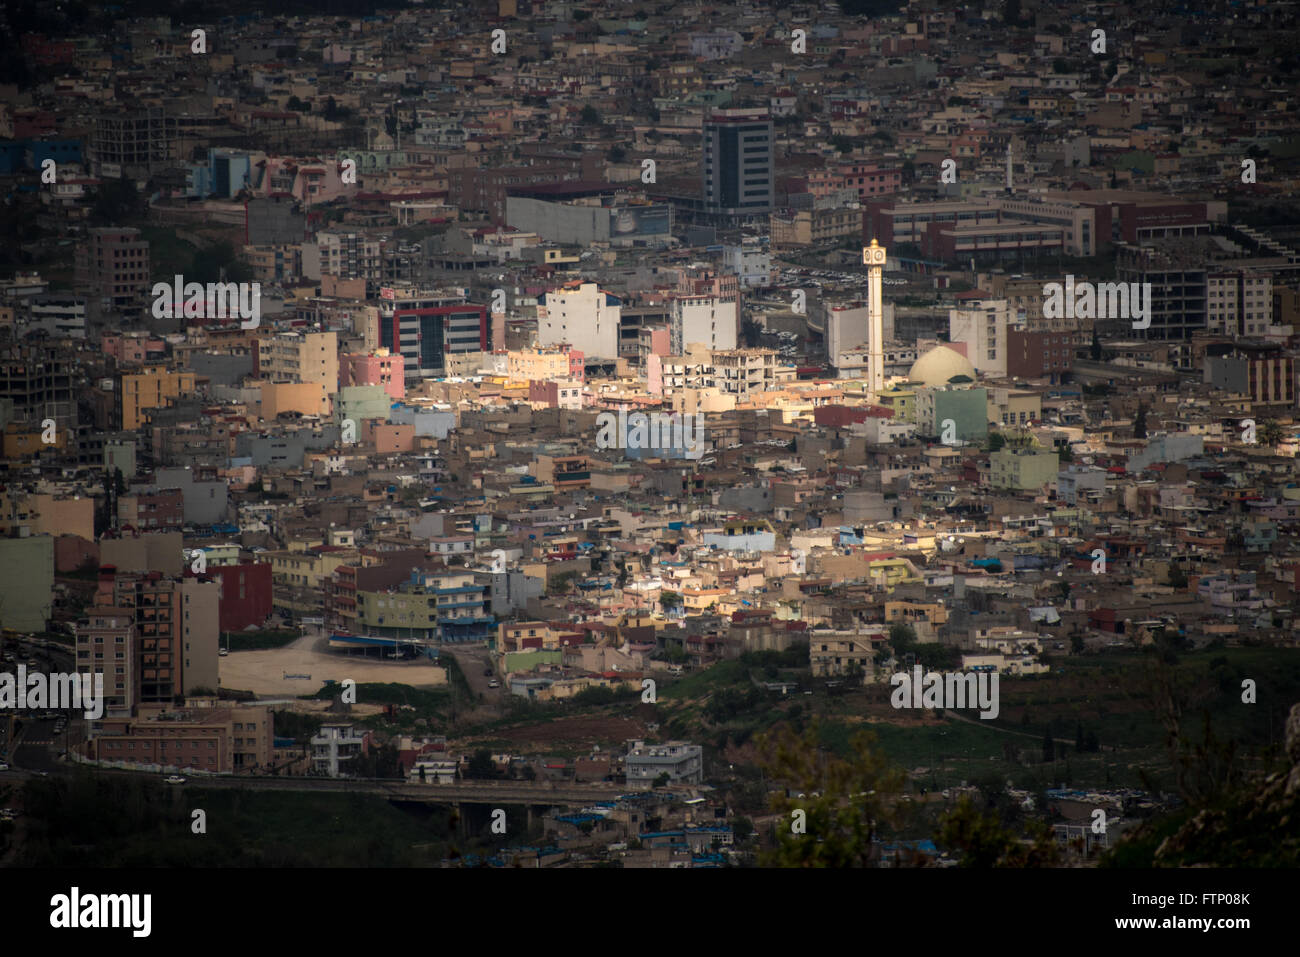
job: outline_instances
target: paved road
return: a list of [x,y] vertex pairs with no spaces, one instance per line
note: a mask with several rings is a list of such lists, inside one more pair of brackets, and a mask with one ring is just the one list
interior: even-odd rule
[[[629,791],[621,785],[583,785],[516,782],[510,781],[459,781],[453,784],[410,784],[394,780],[376,779],[340,779],[297,777],[229,776],[183,776],[187,777],[186,787],[292,792],[328,792],[369,793],[408,801],[526,804],[576,806],[611,800]],[[95,774],[114,775],[141,775],[161,780],[165,776],[149,772],[94,768]],[[55,770],[67,770],[65,765]]]
[[[489,665],[489,654],[486,644],[474,643],[465,645],[453,644],[443,645],[439,652],[449,654],[454,658],[467,680],[474,695],[475,705],[471,714],[465,716],[474,721],[489,720],[500,716],[500,706],[507,691],[504,686],[494,689],[489,687],[490,681],[500,676],[483,674]],[[480,694],[483,699],[484,705],[478,704]]]

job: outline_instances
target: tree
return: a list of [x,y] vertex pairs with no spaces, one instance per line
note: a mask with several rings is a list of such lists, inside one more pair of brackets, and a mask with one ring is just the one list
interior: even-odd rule
[[1048,763],[1055,760],[1055,743],[1052,737],[1050,727],[1045,733],[1042,746],[1043,763]]
[[667,786],[671,780],[670,776],[667,772],[663,772],[654,779],[653,784],[654,789]]
[[1258,431],[1258,441],[1261,446],[1275,449],[1285,436],[1285,431],[1276,420],[1267,420],[1260,424]]
[[988,451],[991,453],[1001,450],[1006,444],[1006,439],[1000,432],[988,432]]
[[465,777],[475,779],[493,779],[497,777],[497,768],[488,749],[479,749],[471,757],[466,767]]
[[1083,635],[1077,633],[1071,636],[1071,651],[1075,654],[1080,654],[1084,652],[1085,648],[1085,643]]
[[900,658],[908,653],[916,645],[916,634],[912,626],[902,623],[898,623],[890,627],[889,638],[890,644],[896,655]]
[[1186,587],[1188,583],[1187,575],[1179,565],[1175,564],[1170,567],[1168,574],[1168,584],[1176,589],[1181,589]]
[[1147,436],[1147,408],[1144,403],[1140,403],[1134,421],[1134,437],[1140,439],[1145,439]]
[[[871,732],[858,732],[850,741],[851,756],[845,759],[819,748],[819,728],[815,724],[798,736],[786,726],[758,738],[761,767],[768,778],[784,785],[787,792],[805,796],[791,798],[782,793],[773,798],[772,807],[780,816],[775,847],[761,854],[760,864],[781,867],[871,867],[879,860],[878,830],[902,819],[906,802],[900,802],[906,775],[890,763]],[[803,833],[794,832],[795,810],[803,811]]]
[[960,866],[968,868],[1036,868],[1057,866],[1060,862],[1061,851],[1050,830],[1042,822],[1033,822],[1027,828],[1031,842],[1027,844],[1000,823],[996,815],[980,813],[968,797],[963,797],[954,809],[942,817],[936,838],[937,842],[957,852],[960,858]]
[[103,180],[97,190],[95,202],[91,210],[90,218],[97,223],[117,224],[137,216],[141,210],[141,198],[134,180],[128,177],[117,179],[109,179]]
[[601,117],[599,113],[591,104],[586,104],[581,111],[581,122],[585,125],[599,125],[601,122]]

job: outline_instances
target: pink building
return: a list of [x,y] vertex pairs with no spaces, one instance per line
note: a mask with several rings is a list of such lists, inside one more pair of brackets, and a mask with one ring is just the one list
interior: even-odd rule
[[339,388],[356,385],[383,385],[386,394],[398,401],[405,399],[404,365],[403,356],[391,354],[387,349],[380,349],[375,354],[353,353],[341,355],[339,361]]
[[153,338],[133,333],[105,332],[101,340],[101,347],[104,353],[117,359],[120,364],[137,364],[166,358],[166,343],[160,338]]
[[582,385],[575,379],[545,381],[533,380],[529,381],[529,401],[535,407],[558,408],[575,410],[582,408]]

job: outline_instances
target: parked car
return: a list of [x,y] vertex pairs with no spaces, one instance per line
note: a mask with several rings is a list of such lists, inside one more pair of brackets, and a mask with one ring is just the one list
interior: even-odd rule
[[218,656],[228,656],[229,650],[223,647],[219,649]]
[[10,770],[10,766],[6,763],[0,763],[0,772],[5,772]]
[[186,778],[178,775],[169,775],[164,780],[164,782],[170,785],[178,785],[186,783]]
[[495,689],[500,687],[500,684],[498,680],[494,678],[489,683],[488,687],[491,689]]

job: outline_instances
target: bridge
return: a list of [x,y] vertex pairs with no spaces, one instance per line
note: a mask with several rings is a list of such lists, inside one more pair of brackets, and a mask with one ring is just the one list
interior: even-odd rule
[[[612,801],[631,792],[624,786],[615,784],[582,784],[520,781],[460,780],[449,784],[413,783],[395,779],[357,778],[325,778],[301,776],[191,775],[183,787],[261,790],[260,791],[373,794],[393,800],[437,804],[508,804],[529,806],[570,807]],[[139,775],[157,778],[159,773],[110,768],[94,768],[96,774]],[[56,767],[51,770],[68,770],[67,766]]]
[[270,791],[334,792],[376,794],[394,800],[454,804],[462,803],[552,806],[578,806],[614,800],[628,792],[626,788],[615,785],[591,785],[531,783],[527,782],[459,781],[450,784],[412,783],[389,779],[339,779],[300,777],[255,777],[215,776],[210,778],[189,777],[188,784],[196,787],[243,788]]

